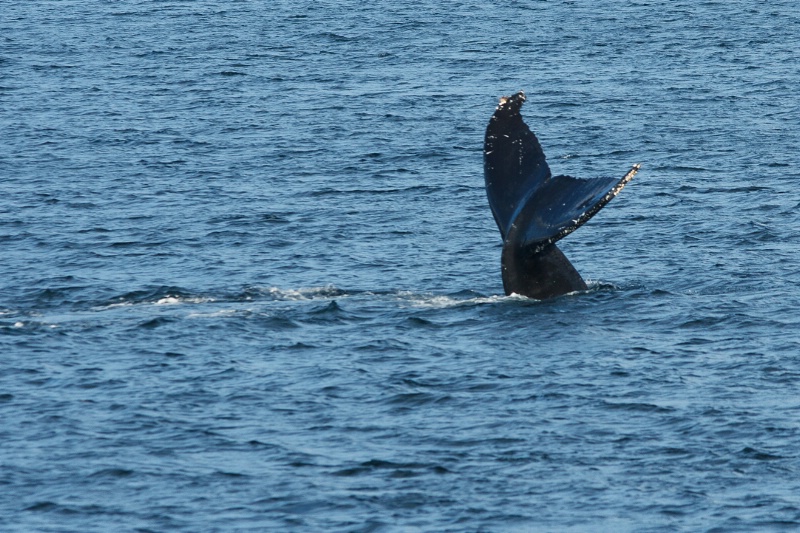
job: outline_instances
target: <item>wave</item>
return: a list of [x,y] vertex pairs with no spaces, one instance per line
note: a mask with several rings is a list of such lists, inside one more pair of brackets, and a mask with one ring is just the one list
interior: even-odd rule
[[151,305],[175,305],[185,303],[205,303],[217,301],[217,297],[200,294],[197,294],[177,286],[159,286],[155,288],[131,291],[115,297],[103,302],[99,302],[95,307],[100,308],[109,308],[120,307],[144,304]]
[[[106,313],[123,313],[113,317],[112,322],[131,319],[144,320],[145,326],[155,327],[175,320],[200,319],[253,318],[259,320],[285,320],[292,324],[305,321],[320,322],[342,322],[370,320],[380,313],[398,314],[405,321],[409,312],[492,306],[508,306],[551,305],[552,301],[543,302],[518,295],[486,294],[472,290],[444,293],[403,290],[379,290],[345,289],[330,284],[317,286],[290,288],[271,286],[249,286],[237,291],[196,291],[177,286],[166,285],[130,291],[110,298],[72,301],[66,296],[53,303],[51,299],[27,309],[0,308],[0,325],[5,333],[19,333],[59,327],[69,324],[90,326]],[[595,281],[588,281],[589,290],[578,294],[565,295],[557,300],[571,299],[588,294],[619,291],[617,286]],[[414,315],[408,326],[415,327],[430,325],[426,318]],[[110,315],[103,318],[104,323]]]

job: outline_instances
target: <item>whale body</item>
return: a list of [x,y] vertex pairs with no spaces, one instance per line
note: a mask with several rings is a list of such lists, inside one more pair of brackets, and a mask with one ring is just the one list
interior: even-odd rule
[[484,175],[488,200],[503,240],[501,267],[504,290],[507,295],[516,294],[538,299],[544,299],[587,289],[587,284],[555,243],[585,223],[621,191],[640,169],[637,163],[621,178],[576,178],[569,176],[552,176],[539,141],[522,119],[520,109],[526,98],[524,92],[520,91],[512,96],[502,98],[489,122],[484,139]]

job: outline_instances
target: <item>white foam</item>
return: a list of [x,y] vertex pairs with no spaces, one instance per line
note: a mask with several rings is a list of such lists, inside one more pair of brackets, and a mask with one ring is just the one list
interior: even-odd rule
[[267,288],[262,290],[265,294],[277,300],[309,300],[319,298],[329,298],[347,296],[340,290],[332,285],[294,289],[283,289],[276,287]]
[[168,295],[160,299],[155,302],[156,305],[164,305],[189,304],[199,304],[213,302],[216,300],[214,298],[206,297],[184,297]]
[[171,296],[167,296],[167,297],[162,298],[155,302],[157,306],[158,305],[173,305],[181,303],[181,301],[179,298]]
[[463,299],[445,295],[440,295],[413,293],[406,291],[402,291],[397,294],[403,299],[407,301],[414,307],[431,308],[447,308],[461,306],[468,306],[486,304],[492,304],[504,301],[528,299],[522,296],[516,295],[507,296],[503,295],[483,296]]

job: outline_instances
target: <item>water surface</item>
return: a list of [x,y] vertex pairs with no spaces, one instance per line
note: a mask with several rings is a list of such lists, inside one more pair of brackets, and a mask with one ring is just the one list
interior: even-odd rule
[[[800,318],[797,216],[800,10],[791,2],[505,2],[218,2],[73,0],[4,6],[0,21],[0,417],[0,529],[11,532],[180,531],[779,531],[800,527]],[[503,295],[499,266],[501,241],[484,196],[481,153],[484,128],[499,96],[523,89],[530,96],[523,115],[540,138],[553,172],[582,176],[620,176],[637,161],[644,169],[607,208],[559,245],[590,284],[590,291],[543,302]]]

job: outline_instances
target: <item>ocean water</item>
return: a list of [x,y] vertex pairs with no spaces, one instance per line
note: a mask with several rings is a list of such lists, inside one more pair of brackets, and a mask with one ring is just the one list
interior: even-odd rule
[[[575,532],[784,531],[800,529],[800,172],[800,11],[795,2],[602,0],[504,2],[108,1],[5,2],[0,10],[0,530],[5,532],[390,531]],[[539,138],[554,172],[584,177],[619,176],[639,161],[643,171],[598,216],[559,244],[591,289],[544,302],[503,295],[499,266],[501,243],[482,188],[482,135],[499,96],[521,89],[530,97],[522,113]]]

